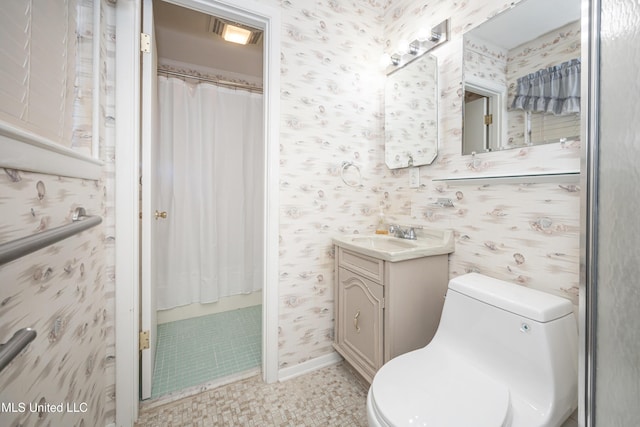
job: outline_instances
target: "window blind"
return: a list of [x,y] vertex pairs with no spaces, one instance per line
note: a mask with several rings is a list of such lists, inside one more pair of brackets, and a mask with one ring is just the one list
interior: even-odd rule
[[560,115],[526,112],[526,116],[525,125],[527,128],[525,133],[526,143],[531,144],[551,142],[560,142],[564,140],[580,140],[580,113],[575,113]]
[[12,126],[29,131],[67,147],[71,146],[72,117],[74,94],[76,50],[76,0],[4,0],[0,17],[0,120]]

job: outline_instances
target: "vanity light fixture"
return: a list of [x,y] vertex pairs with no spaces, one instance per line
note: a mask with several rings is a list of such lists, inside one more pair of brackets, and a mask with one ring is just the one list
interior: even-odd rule
[[440,33],[432,32],[431,37],[428,39],[432,42],[436,42],[437,43],[442,38],[442,34]]
[[417,55],[420,49],[420,44],[418,40],[415,40],[409,44],[409,53],[414,56]]
[[429,30],[421,28],[416,35],[416,39],[409,43],[404,40],[400,41],[396,52],[389,56],[392,66],[387,65],[387,74],[392,71],[397,67],[405,65],[424,53],[428,52],[446,41],[450,38],[450,20],[446,19],[439,24],[433,27]]

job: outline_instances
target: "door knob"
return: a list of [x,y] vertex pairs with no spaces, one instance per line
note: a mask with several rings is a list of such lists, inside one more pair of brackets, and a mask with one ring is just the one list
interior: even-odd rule
[[161,211],[156,210],[155,213],[155,219],[158,220],[159,218],[166,219],[167,217],[167,212],[165,211],[159,212]]

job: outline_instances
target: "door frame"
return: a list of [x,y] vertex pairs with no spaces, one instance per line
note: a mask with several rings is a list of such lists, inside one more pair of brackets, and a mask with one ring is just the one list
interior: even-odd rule
[[578,375],[578,422],[581,427],[594,427],[596,422],[596,405],[597,309],[598,247],[598,205],[600,134],[600,65],[601,61],[600,36],[602,29],[601,16],[602,6],[600,0],[582,0],[581,56],[583,65],[581,76],[581,88],[583,98],[581,104],[581,133],[582,147],[580,169],[580,187],[584,193],[581,197],[580,210],[580,269],[578,315],[579,339]]
[[[141,96],[140,107],[141,111],[140,174],[140,223],[141,229],[140,242],[141,246],[140,251],[140,331],[148,331],[148,348],[140,351],[140,393],[143,400],[151,397],[156,350],[157,336],[157,310],[155,286],[156,280],[156,271],[155,267],[156,251],[155,238],[158,228],[158,218],[152,216],[152,212],[161,207],[157,205],[154,188],[149,187],[154,184],[156,167],[153,160],[153,141],[157,138],[159,131],[157,88],[157,80],[152,77],[157,75],[157,46],[153,43],[148,52],[141,55]],[[155,36],[153,5],[153,0],[142,0],[142,31],[150,35],[152,40]]]
[[[115,136],[116,140],[115,215],[116,278],[115,285],[115,328],[116,332],[115,365],[116,426],[131,426],[138,417],[139,399],[139,364],[138,335],[140,308],[139,282],[140,262],[138,179],[140,155],[140,58],[141,0],[123,0],[116,3],[116,101],[116,119]],[[251,0],[169,0],[174,4],[248,24],[264,31],[263,75],[264,87],[264,136],[265,148],[263,264],[264,270],[263,288],[262,373],[264,381],[270,383],[278,381],[278,262],[279,202],[278,198],[280,94],[280,43],[281,21],[279,9]]]

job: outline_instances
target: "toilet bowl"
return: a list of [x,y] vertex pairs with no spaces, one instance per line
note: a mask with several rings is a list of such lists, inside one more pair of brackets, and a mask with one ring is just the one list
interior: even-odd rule
[[438,331],[433,340],[425,347],[394,358],[376,373],[367,397],[367,418],[370,426],[497,427],[559,427],[577,407],[577,330],[571,302],[562,298],[474,273],[451,279]]
[[[373,402],[373,386],[369,391],[367,404],[370,426],[399,426],[404,425],[454,427],[466,426],[485,427],[510,426],[511,408],[509,390],[505,385],[492,379],[481,371],[466,364],[461,358],[454,355],[445,355],[436,348],[427,347],[394,359],[387,364],[388,368],[381,369],[376,378],[375,402]],[[468,402],[463,410],[459,405],[462,401]],[[416,381],[406,381],[412,377]]]

